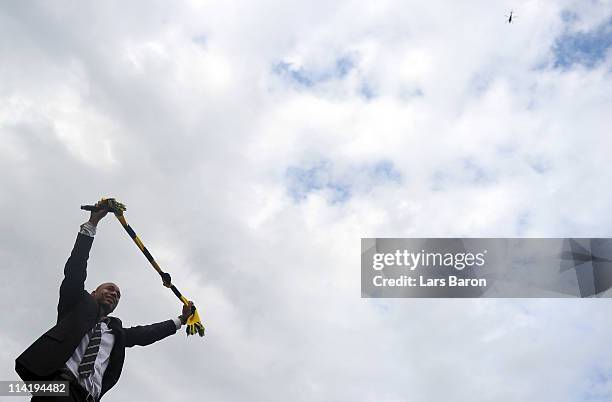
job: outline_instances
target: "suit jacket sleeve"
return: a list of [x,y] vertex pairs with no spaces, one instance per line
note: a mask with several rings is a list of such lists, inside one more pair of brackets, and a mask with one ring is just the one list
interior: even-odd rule
[[83,234],[79,233],[70,256],[67,261],[64,270],[64,278],[60,287],[60,294],[58,306],[58,323],[62,318],[74,306],[85,293],[84,285],[87,274],[86,269],[90,251],[93,241],[93,237],[87,236]]
[[124,329],[126,340],[126,347],[131,347],[137,345],[142,346],[146,346],[177,332],[176,326],[173,320],[168,320],[163,322],[142,326],[137,326]]

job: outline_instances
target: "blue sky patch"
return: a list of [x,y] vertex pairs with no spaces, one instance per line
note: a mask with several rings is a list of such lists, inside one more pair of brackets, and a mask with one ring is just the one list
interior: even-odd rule
[[338,168],[330,160],[323,160],[308,166],[290,166],[286,171],[286,182],[288,192],[295,202],[304,201],[313,192],[324,192],[331,203],[340,203],[348,201],[355,193],[366,192],[377,186],[390,183],[400,183],[402,179],[401,173],[395,167],[391,161],[381,160],[376,163],[342,168]]
[[300,86],[311,87],[314,83],[314,78],[307,72],[301,68],[294,68],[291,63],[281,62],[276,65],[273,70],[275,73],[288,79],[300,85]]
[[610,367],[600,366],[589,368],[587,375],[586,383],[586,390],[583,394],[576,398],[577,401],[592,402],[607,402],[611,400],[612,396],[612,392],[609,384],[612,382],[612,371]]
[[305,199],[310,192],[320,190],[329,184],[329,174],[330,164],[327,162],[319,162],[317,165],[306,168],[292,166],[287,169],[286,176],[289,182],[288,187],[289,192],[295,201]]
[[518,216],[516,220],[516,231],[517,235],[522,236],[524,236],[526,231],[528,228],[530,224],[530,214],[527,212],[523,212],[518,214]]
[[484,168],[476,159],[467,157],[462,160],[463,169],[466,177],[472,182],[476,184],[486,183],[490,183],[495,181],[496,175],[491,171]]
[[[578,64],[591,68],[595,67],[598,63],[604,60],[609,49],[612,45],[612,19],[608,19],[607,21],[592,30],[584,32],[566,32],[557,39],[553,47],[554,61],[554,67],[566,69]],[[570,14],[568,14],[563,18],[571,19]]]
[[359,89],[359,94],[362,96],[367,100],[374,99],[377,95],[373,87],[366,82],[363,82]]
[[347,56],[345,56],[336,60],[335,71],[337,76],[341,78],[343,78],[355,67],[355,63],[353,59]]
[[488,186],[496,183],[498,179],[498,173],[493,169],[484,165],[474,157],[465,157],[454,161],[434,171],[430,179],[430,189],[433,191],[444,191],[451,187],[468,185],[473,186]]
[[578,20],[578,16],[576,12],[568,10],[563,10],[561,13],[561,18],[564,23],[572,23]]
[[356,64],[354,59],[349,56],[342,56],[334,61],[334,64],[328,68],[319,70],[314,69],[310,70],[305,68],[296,66],[291,63],[281,62],[275,65],[272,71],[276,74],[299,86],[308,88],[320,83],[335,79],[343,79],[355,68]]
[[208,38],[204,35],[200,35],[192,37],[192,41],[197,44],[201,46],[206,46],[208,42]]
[[552,163],[549,161],[541,157],[527,161],[530,167],[530,168],[534,171],[539,174],[545,174],[552,169]]
[[375,181],[389,181],[400,182],[401,178],[401,175],[398,170],[394,167],[393,163],[387,160],[383,160],[374,165],[371,172]]

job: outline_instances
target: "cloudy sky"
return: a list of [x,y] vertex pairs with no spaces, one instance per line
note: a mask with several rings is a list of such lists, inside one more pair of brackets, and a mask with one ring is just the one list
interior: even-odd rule
[[[612,237],[610,153],[612,149],[612,2],[605,0],[431,1],[343,1],[234,2],[210,1],[4,2],[0,7],[0,241],[1,268],[0,380],[16,380],[13,359],[54,322],[59,283],[79,225],[88,219],[79,206],[112,195],[127,204],[126,217],[183,294],[195,301],[208,329],[206,338],[187,338],[181,333],[149,347],[128,349],[122,378],[103,400],[314,401],[424,402],[429,401],[612,401],[612,303],[605,299],[574,300],[427,300],[361,299],[360,294],[360,237]],[[100,223],[90,258],[87,288],[109,280],[121,285],[123,296],[116,313],[126,326],[160,321],[177,316],[180,306],[112,216]],[[511,8],[518,16],[513,24],[504,23]]]

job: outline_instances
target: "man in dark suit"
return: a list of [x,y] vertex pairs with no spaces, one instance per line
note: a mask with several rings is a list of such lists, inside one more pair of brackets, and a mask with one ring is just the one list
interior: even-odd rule
[[125,356],[125,348],[137,345],[146,346],[175,333],[184,324],[191,313],[191,306],[184,306],[182,313],[178,318],[150,325],[123,328],[121,320],[108,315],[116,308],[121,296],[119,287],[113,283],[102,283],[90,294],[84,289],[87,262],[98,222],[106,215],[107,211],[91,212],[90,220],[82,225],[71,254],[65,266],[64,277],[60,289],[57,324],[39,338],[16,359],[16,371],[24,381],[68,381],[70,396],[64,397],[34,396],[31,401],[98,401],[119,380]]

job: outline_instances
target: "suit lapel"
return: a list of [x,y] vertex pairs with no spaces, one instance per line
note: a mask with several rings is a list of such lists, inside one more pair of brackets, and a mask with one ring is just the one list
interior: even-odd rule
[[103,377],[102,386],[102,395],[117,382],[121,372],[125,356],[125,334],[122,325],[121,320],[115,317],[109,317],[110,319],[109,326],[115,338],[113,348],[109,359],[109,363]]

